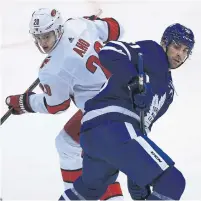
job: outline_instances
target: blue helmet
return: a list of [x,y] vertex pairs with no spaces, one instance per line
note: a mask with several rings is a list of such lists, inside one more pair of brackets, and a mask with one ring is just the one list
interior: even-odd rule
[[165,43],[166,47],[172,42],[181,43],[185,45],[189,48],[189,54],[191,53],[194,46],[195,41],[194,39],[194,35],[191,29],[188,28],[178,23],[168,26],[164,32],[161,40]]

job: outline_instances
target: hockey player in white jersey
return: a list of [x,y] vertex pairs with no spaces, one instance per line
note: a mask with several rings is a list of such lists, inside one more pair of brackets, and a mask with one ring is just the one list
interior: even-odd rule
[[[43,62],[39,70],[40,87],[43,91],[42,95],[29,92],[18,95],[14,95],[7,97],[6,102],[9,107],[13,107],[13,114],[36,113],[58,114],[68,109],[72,100],[80,110],[67,123],[56,138],[56,145],[60,159],[60,164],[63,180],[65,184],[65,189],[72,187],[72,183],[79,177],[82,171],[82,150],[79,144],[80,123],[85,102],[95,96],[110,75],[108,71],[101,65],[97,54],[104,43],[110,40],[118,40],[122,33],[122,29],[118,22],[112,18],[95,19],[95,16],[68,20],[63,24],[60,13],[54,9],[52,10],[43,8],[33,12],[30,23],[30,32],[35,40],[35,44],[41,52],[47,54],[46,58]],[[103,200],[110,199],[122,199],[122,193],[118,181],[109,187],[108,190],[101,199]]]

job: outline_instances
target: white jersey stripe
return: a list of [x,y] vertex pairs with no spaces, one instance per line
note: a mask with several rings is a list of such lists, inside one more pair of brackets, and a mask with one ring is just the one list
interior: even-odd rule
[[85,114],[82,119],[81,123],[83,124],[85,122],[97,117],[101,115],[107,114],[112,112],[115,113],[119,113],[124,114],[128,116],[132,117],[138,121],[140,121],[140,117],[135,113],[125,108],[118,106],[109,106],[99,109],[93,110]]
[[129,51],[125,45],[121,42],[117,41],[112,41],[109,43],[113,43],[120,46],[125,50],[130,61],[131,61],[131,55]]
[[126,56],[128,56],[121,50],[117,49],[114,47],[108,46],[106,46],[102,48],[101,51],[105,50],[109,50],[117,52]]

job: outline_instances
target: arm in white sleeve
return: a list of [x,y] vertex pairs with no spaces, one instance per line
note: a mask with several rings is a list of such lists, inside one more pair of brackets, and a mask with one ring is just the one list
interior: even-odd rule
[[44,93],[42,94],[37,94],[30,96],[29,101],[31,107],[35,112],[51,114],[57,114],[62,112],[66,110],[70,106],[69,87],[68,83],[67,83],[61,78],[57,75],[51,75],[46,73],[46,74],[41,77],[43,78],[40,78],[41,85],[43,89]]
[[95,25],[98,31],[100,39],[105,43],[110,42],[108,41],[114,40],[114,41],[118,40],[123,37],[124,32],[124,30],[121,24],[113,18],[103,18],[99,20],[94,20],[93,22]]
[[29,103],[31,107],[34,112],[44,113],[48,113],[47,109],[44,104],[44,96],[45,98],[44,94],[33,94],[35,95],[31,95],[29,98]]

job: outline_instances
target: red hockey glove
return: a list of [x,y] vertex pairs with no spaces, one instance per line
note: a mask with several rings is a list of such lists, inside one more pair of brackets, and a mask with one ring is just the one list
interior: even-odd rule
[[8,96],[5,101],[8,106],[9,110],[11,107],[12,109],[13,107],[12,114],[17,115],[19,115],[25,113],[34,113],[34,112],[31,108],[29,104],[29,96],[34,94],[36,93],[30,92],[26,92],[28,93],[18,95]]

